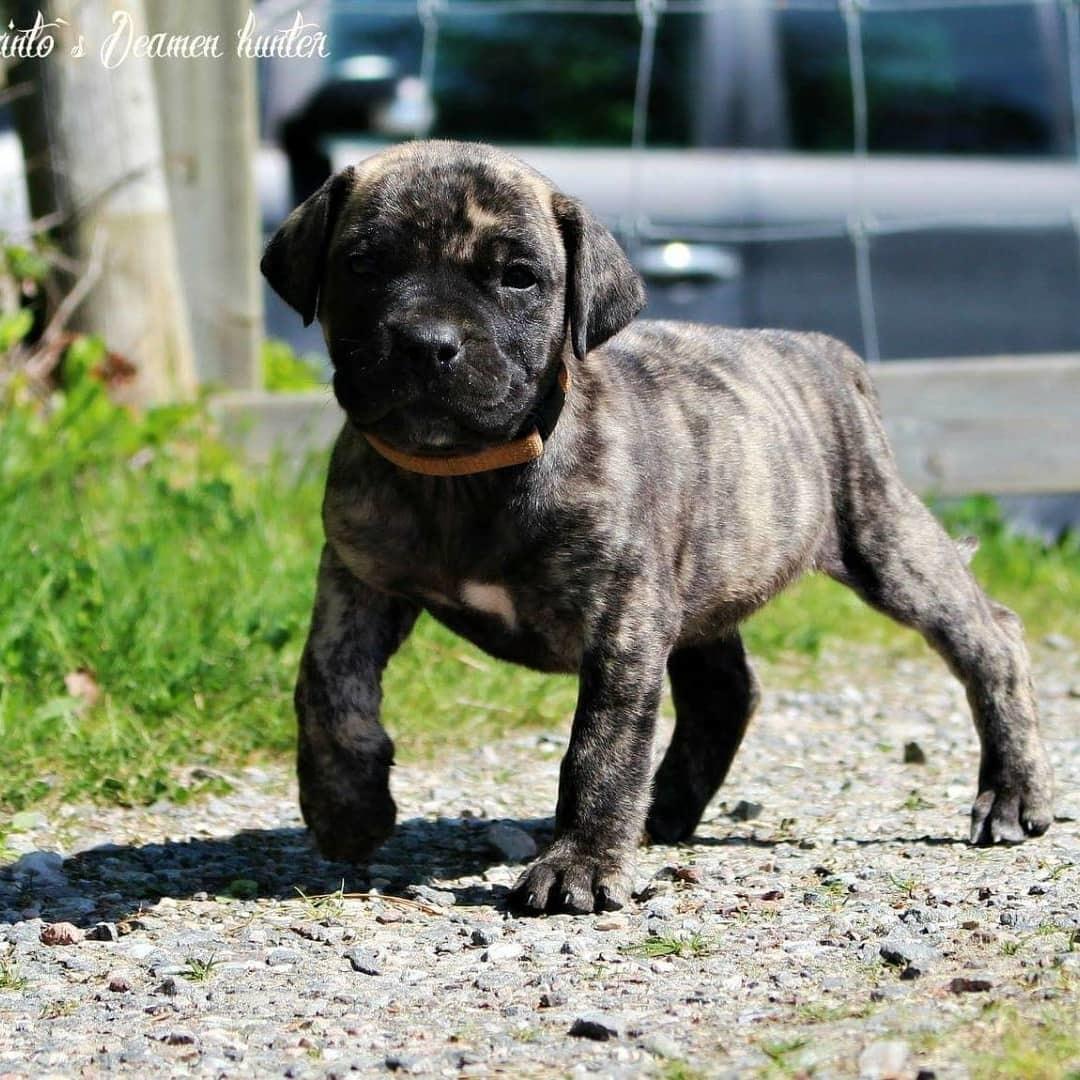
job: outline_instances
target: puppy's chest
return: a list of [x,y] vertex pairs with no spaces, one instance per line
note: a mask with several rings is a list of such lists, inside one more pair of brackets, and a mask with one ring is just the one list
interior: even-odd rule
[[348,567],[362,580],[375,587],[408,597],[458,634],[497,657],[547,671],[574,671],[580,665],[583,607],[577,595],[580,585],[563,555],[506,522],[490,518],[463,528],[461,521],[435,529],[426,529],[416,520],[394,530],[327,530],[331,540]]

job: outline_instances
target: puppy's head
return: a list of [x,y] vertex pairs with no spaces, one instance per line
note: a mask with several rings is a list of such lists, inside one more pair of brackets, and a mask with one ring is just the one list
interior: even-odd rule
[[624,327],[645,303],[642,283],[611,235],[580,204],[556,192],[546,180],[509,155],[483,145],[442,142],[405,143],[336,174],[290,215],[266,248],[261,268],[273,288],[309,323],[318,316],[334,368],[334,393],[354,424],[407,451],[445,453],[476,449],[517,437],[553,380],[568,342],[578,359]]

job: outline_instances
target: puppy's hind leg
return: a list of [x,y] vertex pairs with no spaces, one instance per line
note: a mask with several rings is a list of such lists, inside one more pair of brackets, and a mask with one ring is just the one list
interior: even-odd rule
[[949,537],[919,499],[894,476],[883,471],[859,491],[852,491],[840,525],[840,564],[829,569],[833,576],[854,588],[869,603],[896,620],[920,631],[964,685],[982,747],[977,796],[972,812],[971,841],[975,843],[1017,842],[1046,831],[1052,821],[1052,771],[1039,735],[1036,704],[1021,624],[1013,612],[985,595],[966,565],[967,550]]
[[651,841],[671,844],[691,837],[707,805],[724,780],[760,698],[758,680],[749,664],[738,632],[713,642],[676,649],[669,658],[668,667],[676,713],[674,735],[655,777],[653,799],[645,828]]

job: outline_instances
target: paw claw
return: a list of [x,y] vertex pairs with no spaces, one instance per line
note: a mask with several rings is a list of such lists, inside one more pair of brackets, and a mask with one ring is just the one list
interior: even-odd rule
[[591,914],[597,911],[615,910],[622,907],[629,895],[628,876],[623,867],[600,862],[593,857],[579,854],[573,849],[554,852],[550,851],[525,869],[509,895],[509,908],[522,914],[533,915],[548,913]]
[[[999,844],[1017,844],[1032,836],[1041,836],[1048,828],[1053,817],[1049,809],[1029,810],[1024,796],[1000,790],[989,789],[980,792],[972,807],[970,841],[975,846],[989,846]],[[1045,803],[1049,805],[1048,799],[1033,799],[1038,804]]]

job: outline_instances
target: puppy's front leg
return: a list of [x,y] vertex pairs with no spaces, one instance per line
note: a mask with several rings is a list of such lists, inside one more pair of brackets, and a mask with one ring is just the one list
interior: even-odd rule
[[642,834],[648,803],[653,735],[670,641],[660,628],[644,620],[629,626],[630,612],[617,620],[604,620],[594,642],[586,648],[580,672],[579,696],[568,749],[561,768],[555,835],[550,848],[523,872],[511,893],[510,906],[527,913],[557,912],[586,913],[623,907],[631,891],[634,853]]
[[397,810],[389,791],[389,772],[393,756],[393,743],[379,723],[382,669],[414,624],[419,611],[405,600],[375,591],[354,578],[328,544],[323,548],[311,628],[302,659],[295,699],[299,727],[298,772],[302,813],[325,857],[349,861],[363,861],[393,830]]

